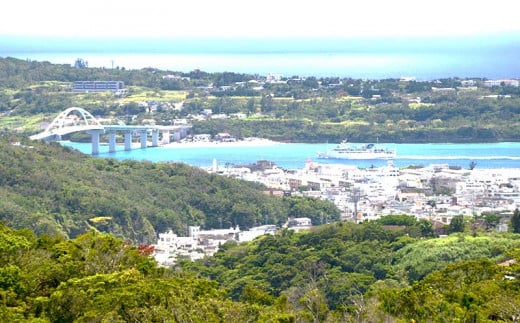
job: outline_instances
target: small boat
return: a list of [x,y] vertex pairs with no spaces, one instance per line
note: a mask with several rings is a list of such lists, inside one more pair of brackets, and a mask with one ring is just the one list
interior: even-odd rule
[[344,141],[343,141],[331,150],[329,150],[326,152],[318,152],[318,159],[363,159],[367,160],[374,159],[391,159],[395,158],[396,154],[396,150],[392,149],[376,147],[374,144],[352,145]]

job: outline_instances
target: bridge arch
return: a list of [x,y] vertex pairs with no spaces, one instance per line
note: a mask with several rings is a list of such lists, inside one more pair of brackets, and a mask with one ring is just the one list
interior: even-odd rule
[[[116,146],[116,131],[120,131],[124,132],[125,144],[125,150],[131,150],[132,136],[137,133],[140,135],[141,148],[147,148],[147,137],[150,132],[152,135],[152,147],[158,146],[159,132],[163,132],[163,143],[165,135],[168,143],[170,139],[170,131],[175,131],[179,136],[186,135],[187,129],[191,129],[191,125],[181,126],[128,126],[123,124],[113,125],[103,125],[89,112],[84,109],[77,107],[70,107],[59,114],[46,128],[42,133],[32,135],[29,139],[36,140],[43,140],[48,141],[61,140],[61,136],[75,132],[81,131],[85,131],[91,135],[92,141],[92,155],[99,154],[100,139],[100,135],[107,133],[109,138],[109,153],[115,152]],[[73,113],[76,118],[70,118]]]
[[[60,113],[47,127],[44,132],[47,133],[51,133],[55,130],[63,129],[64,127],[71,126],[71,122],[69,117],[71,114],[75,114],[80,117],[80,118],[83,123],[82,125],[85,126],[103,127],[99,121],[89,112],[82,108],[78,107],[70,107]],[[76,124],[72,124],[73,125],[77,125],[77,121]]]

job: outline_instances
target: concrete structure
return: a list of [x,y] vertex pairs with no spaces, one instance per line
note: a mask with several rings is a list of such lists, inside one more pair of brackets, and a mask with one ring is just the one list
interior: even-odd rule
[[488,80],[484,81],[484,86],[489,87],[506,85],[504,86],[510,86],[517,87],[520,85],[520,81],[516,79],[498,79],[496,80]]
[[179,258],[184,258],[192,260],[200,259],[206,256],[210,256],[217,252],[220,246],[228,241],[239,242],[245,242],[250,241],[262,235],[267,234],[275,235],[277,229],[276,225],[263,225],[265,226],[254,227],[247,231],[240,231],[238,226],[227,229],[221,229],[201,230],[200,226],[189,226],[189,237],[179,237],[170,230],[165,233],[160,233],[156,244],[154,246],[154,257],[159,264],[163,266],[170,266],[176,263]]
[[174,141],[186,137],[192,125],[184,125],[162,126],[150,125],[130,126],[122,124],[116,125],[103,125],[91,114],[87,111],[81,108],[75,107],[71,107],[60,113],[42,133],[29,137],[34,140],[44,140],[48,141],[57,140],[61,140],[62,135],[80,131],[85,131],[91,135],[92,151],[93,155],[99,154],[100,140],[100,135],[108,133],[109,139],[109,153],[116,152],[116,133],[121,131],[124,135],[124,144],[125,150],[131,150],[132,146],[132,137],[135,135],[139,136],[140,144],[140,148],[146,148],[148,145],[148,135],[151,135],[151,146],[156,148],[159,144],[159,133],[162,133],[162,143],[165,144],[169,143],[173,133]]
[[110,91],[118,94],[122,94],[126,92],[125,86],[123,81],[75,81],[72,90],[74,92],[81,92],[85,93],[94,92],[103,92]]
[[297,232],[310,229],[312,226],[312,222],[310,218],[304,217],[301,217],[297,218],[290,218],[284,225],[284,227]]
[[[383,216],[393,214],[406,214],[415,216],[419,219],[427,219],[448,224],[454,216],[460,215],[473,216],[488,212],[499,214],[511,214],[516,208],[520,208],[520,169],[465,169],[458,167],[451,167],[447,164],[433,164],[426,167],[396,168],[390,161],[387,166],[362,169],[353,166],[338,164],[320,164],[307,160],[305,167],[301,169],[283,170],[276,167],[258,169],[238,167],[214,167],[206,170],[236,178],[263,183],[271,189],[281,189],[293,195],[300,195],[319,198],[331,201],[340,209],[342,220],[359,222],[377,219]],[[439,188],[446,193],[439,196]]]

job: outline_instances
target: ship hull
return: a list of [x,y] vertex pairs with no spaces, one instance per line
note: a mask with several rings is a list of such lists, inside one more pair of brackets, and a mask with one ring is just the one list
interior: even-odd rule
[[366,145],[360,146],[362,147],[351,146],[345,143],[342,143],[331,150],[326,152],[319,152],[316,158],[323,159],[354,159],[361,160],[384,159],[393,159],[396,155],[396,151],[394,150],[383,148],[377,148],[372,144]]

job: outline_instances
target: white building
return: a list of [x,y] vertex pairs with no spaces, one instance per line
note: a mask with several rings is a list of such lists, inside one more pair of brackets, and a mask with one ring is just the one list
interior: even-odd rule
[[302,230],[306,230],[311,228],[312,226],[312,222],[310,218],[304,217],[300,217],[296,218],[289,218],[287,222],[283,226],[291,230],[298,232]]
[[274,225],[264,225],[262,226],[254,227],[247,231],[243,231],[238,234],[238,238],[239,242],[246,242],[251,241],[260,236],[267,234],[273,235],[277,232],[277,227]]
[[506,85],[504,86],[509,86],[518,87],[520,84],[519,80],[515,79],[498,79],[496,80],[490,80],[484,81],[484,86],[488,87],[499,86]]

